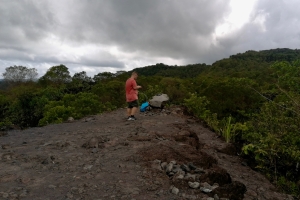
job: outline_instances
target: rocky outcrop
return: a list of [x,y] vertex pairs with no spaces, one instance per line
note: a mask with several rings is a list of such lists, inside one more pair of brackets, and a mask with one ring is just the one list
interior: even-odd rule
[[176,195],[182,196],[186,196],[186,187],[182,184],[186,184],[189,188],[200,191],[203,193],[215,198],[218,197],[219,199],[242,200],[247,189],[243,183],[236,181],[232,181],[230,176],[227,171],[219,167],[215,166],[211,169],[205,170],[201,167],[196,166],[192,163],[187,163],[179,164],[174,160],[169,162],[163,162],[160,160],[153,160],[151,166],[152,168],[157,170],[162,171],[172,180],[172,184],[170,188],[170,192]]

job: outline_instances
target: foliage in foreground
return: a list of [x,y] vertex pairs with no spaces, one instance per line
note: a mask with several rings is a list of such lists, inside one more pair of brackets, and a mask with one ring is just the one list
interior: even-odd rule
[[[232,108],[234,101],[227,106],[223,107],[227,97],[221,98],[222,95],[230,95],[230,93],[224,93],[215,99],[205,96],[193,94],[185,100],[184,104],[189,112],[201,119],[213,130],[224,137],[227,142],[236,142],[243,143],[242,153],[248,158],[252,159],[256,164],[256,169],[262,172],[281,189],[286,192],[299,197],[300,187],[299,179],[300,175],[299,171],[300,155],[300,89],[299,85],[300,79],[300,61],[292,62],[275,62],[270,68],[271,73],[268,79],[274,82],[265,82],[263,87],[257,88],[244,93],[239,90],[233,90],[236,95],[235,99],[242,101],[249,98],[246,96],[255,92],[257,97],[253,98],[253,96],[247,101],[248,105],[245,107],[238,107]],[[209,109],[212,101],[218,101],[219,109]],[[204,84],[207,92],[215,85]],[[230,82],[223,82],[223,86],[218,88],[225,88],[231,84]],[[239,87],[245,90],[250,84],[239,85]],[[231,109],[233,112],[225,113],[226,109]],[[215,93],[222,93],[222,91],[214,90]],[[218,117],[220,113],[223,117]],[[252,102],[255,98],[256,101]]]
[[85,116],[90,115],[101,113],[106,110],[106,106],[98,101],[98,96],[91,93],[79,93],[75,95],[71,94],[67,94],[59,101],[51,101],[46,105],[43,118],[39,120],[39,126],[42,126],[53,123],[61,123],[67,120],[69,117],[73,117],[75,119],[79,119]]

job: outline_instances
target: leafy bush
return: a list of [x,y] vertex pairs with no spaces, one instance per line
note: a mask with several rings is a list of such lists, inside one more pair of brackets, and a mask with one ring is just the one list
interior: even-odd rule
[[226,117],[231,116],[240,121],[248,119],[247,115],[244,115],[244,113],[250,113],[259,108],[261,100],[263,100],[257,92],[250,88],[256,84],[251,80],[243,78],[220,78],[218,79],[212,79],[208,81],[204,81],[202,87],[197,90],[199,95],[204,96],[208,99],[210,103],[207,107],[212,113],[217,113],[219,119]]
[[99,98],[95,95],[91,93],[79,93],[75,95],[67,94],[63,97],[62,101],[63,101],[65,106],[74,108],[74,111],[72,117],[77,118],[77,119],[87,115],[100,113],[104,111],[104,107],[102,103],[99,102]]
[[206,108],[209,103],[210,103],[205,96],[199,97],[196,93],[192,93],[188,99],[184,99],[184,106],[186,106],[188,112],[201,119],[204,120],[210,115],[210,111]]
[[247,130],[247,126],[246,125],[239,122],[234,122],[234,120],[232,116],[227,117],[222,119],[223,120],[218,120],[217,115],[216,113],[212,113],[206,108],[209,103],[209,102],[206,97],[198,97],[197,94],[193,93],[194,94],[191,94],[189,99],[185,99],[185,103],[184,104],[186,107],[188,112],[192,114],[198,118],[203,120],[211,129],[217,133],[222,135],[226,141],[227,142],[234,142],[235,138],[238,133],[240,134],[246,130]]
[[296,180],[300,177],[295,170],[296,166],[300,161],[300,139],[298,135],[300,128],[300,117],[296,114],[292,112],[285,107],[281,107],[277,104],[273,102],[267,102],[262,107],[259,114],[253,115],[253,119],[248,122],[249,131],[243,135],[244,139],[249,143],[243,147],[243,152],[248,155],[253,155],[255,160],[257,163],[257,168],[266,173],[270,174],[270,178],[277,182],[279,175],[284,175],[289,180]]
[[0,121],[0,130],[6,130],[10,129],[13,125],[11,121],[9,119],[5,118],[3,120],[3,117]]
[[47,125],[53,123],[61,123],[67,120],[74,112],[74,108],[70,107],[66,107],[62,105],[63,106],[56,106],[48,109],[45,114],[43,118],[39,121],[39,126],[42,126]]
[[26,89],[18,93],[16,98],[14,98],[9,107],[8,114],[7,118],[8,117],[12,123],[22,128],[30,127],[34,127],[38,125],[38,121],[42,118],[44,107],[47,103],[48,102],[47,98],[40,96],[36,90],[26,90]]
[[247,125],[239,122],[234,122],[234,120],[232,116],[230,116],[222,119],[219,123],[219,131],[220,133],[224,138],[226,142],[235,142],[235,140],[238,134],[242,135],[244,132],[248,130]]
[[51,101],[47,106],[46,104],[44,116],[39,122],[40,127],[41,126],[53,123],[60,123],[67,120],[69,116],[77,119],[81,118],[87,115],[97,114],[107,110],[115,108],[109,103],[102,104],[99,100],[98,96],[94,94],[90,93],[80,93],[76,94],[65,94],[61,101]]
[[177,104],[181,104],[185,101],[183,100],[189,96],[189,93],[184,84],[183,80],[176,78],[175,78],[166,77],[161,80],[160,84],[163,89],[163,93],[165,93],[169,96],[171,104],[172,103]]
[[278,178],[277,185],[281,190],[293,195],[297,196],[300,192],[300,190],[299,186],[295,182],[287,180],[286,178],[287,177],[281,176]]
[[112,80],[104,84],[102,82],[98,82],[97,84],[92,87],[91,92],[92,93],[98,96],[99,101],[103,104],[107,104],[109,101],[113,107],[123,107],[126,101],[125,96],[125,83],[124,83],[120,81]]
[[0,94],[0,119],[2,120],[7,116],[7,112],[9,108],[10,102],[8,98],[9,97],[7,97],[4,95]]

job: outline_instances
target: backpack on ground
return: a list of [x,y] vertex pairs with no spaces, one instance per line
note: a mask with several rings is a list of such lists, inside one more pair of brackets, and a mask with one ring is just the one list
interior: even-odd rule
[[144,112],[149,108],[149,104],[150,103],[147,102],[143,103],[140,107],[140,112]]

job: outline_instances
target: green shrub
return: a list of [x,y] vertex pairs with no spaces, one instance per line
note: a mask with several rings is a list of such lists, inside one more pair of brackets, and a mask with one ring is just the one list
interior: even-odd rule
[[18,94],[17,98],[14,99],[11,103],[9,107],[7,119],[8,117],[12,123],[22,128],[33,127],[37,126],[40,119],[42,118],[44,110],[44,107],[48,102],[47,98],[39,96],[39,94],[35,91],[26,91],[26,90],[22,93]]
[[117,80],[111,80],[104,84],[105,83],[100,82],[93,86],[91,90],[91,93],[96,95],[98,96],[98,100],[103,104],[110,102],[113,106],[120,107],[124,106],[125,102],[126,102],[125,93],[125,82],[115,81]]
[[299,175],[296,171],[290,169],[295,169],[296,164],[300,162],[300,141],[299,137],[300,123],[300,118],[298,115],[287,108],[289,107],[287,103],[283,106],[274,102],[266,102],[261,108],[260,112],[254,115],[251,121],[248,122],[249,130],[243,134],[243,137],[247,143],[242,149],[244,154],[253,156],[257,164],[256,168],[265,173],[265,174],[269,174],[269,178],[275,182],[275,183],[279,181],[278,177],[285,176],[287,181],[281,181],[281,188],[285,188],[289,187],[284,183],[292,184],[288,182],[292,182],[299,179]]
[[278,178],[277,185],[280,189],[280,190],[285,192],[296,196],[300,193],[300,189],[298,185],[297,184],[297,183],[287,180],[284,176],[281,176]]
[[210,111],[206,109],[206,106],[210,103],[205,96],[201,97],[197,96],[197,94],[196,93],[192,93],[188,99],[184,99],[184,106],[186,106],[188,112],[201,119],[204,120],[210,115]]
[[227,143],[231,142],[235,142],[235,139],[238,134],[242,134],[241,135],[246,131],[248,130],[248,129],[246,125],[247,124],[243,124],[238,122],[234,122],[234,120],[231,116],[224,118],[223,119],[219,124],[219,131],[218,131],[224,138]]
[[185,101],[183,100],[189,96],[189,93],[185,85],[184,84],[183,80],[176,78],[165,77],[160,81],[161,89],[162,87],[162,92],[168,95],[170,99],[170,102],[176,104],[181,104]]
[[9,108],[10,104],[10,103],[9,99],[5,96],[1,94],[0,95],[0,119],[1,121],[5,118],[7,117],[7,112]]
[[56,107],[49,108],[44,116],[39,122],[39,126],[42,126],[54,123],[61,123],[68,119],[68,117],[72,116],[72,115],[74,112],[74,108],[70,107],[60,106],[54,106]]
[[69,116],[77,119],[84,117],[84,116],[97,114],[107,110],[111,110],[116,108],[110,103],[104,103],[99,102],[99,98],[97,95],[90,93],[79,93],[77,94],[65,94],[61,101],[50,101],[45,107],[44,117],[39,121],[39,125],[42,126],[53,123],[60,123],[67,120]]
[[9,119],[5,118],[6,119],[1,119],[0,122],[0,130],[6,130],[10,129],[13,125],[11,121]]
[[104,111],[105,107],[99,100],[98,96],[91,93],[79,93],[75,95],[67,94],[63,97],[62,101],[63,101],[65,106],[74,108],[74,111],[72,117],[79,119],[80,118],[87,115],[96,114],[100,113]]

